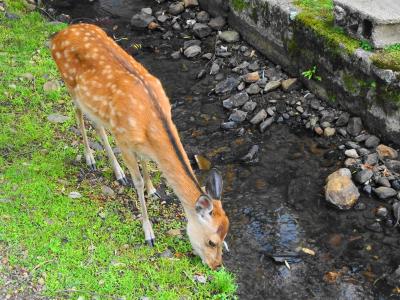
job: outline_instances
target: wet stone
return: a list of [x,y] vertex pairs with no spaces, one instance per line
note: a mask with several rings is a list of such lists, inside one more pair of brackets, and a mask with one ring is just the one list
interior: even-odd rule
[[261,90],[257,83],[252,83],[246,90],[247,93],[251,95],[259,94]]
[[217,84],[215,88],[215,93],[218,94],[224,94],[229,93],[235,88],[239,85],[239,80],[235,78],[231,77],[228,77],[227,79]]
[[237,128],[237,123],[233,121],[228,121],[230,122],[224,122],[221,124],[221,128],[227,130]]
[[400,191],[400,180],[398,179],[394,179],[396,180],[391,181],[391,187],[397,191]]
[[380,140],[377,136],[373,135],[371,135],[365,142],[365,146],[368,148],[374,148],[378,146],[380,142]]
[[184,7],[183,3],[179,2],[174,2],[176,3],[173,3],[169,6],[168,11],[169,13],[173,15],[177,15],[184,11]]
[[336,122],[336,126],[340,127],[345,126],[347,125],[350,117],[350,114],[346,112],[345,112],[343,113],[339,116],[339,117]]
[[357,149],[357,150],[360,156],[366,156],[371,153],[370,152],[368,149],[364,148],[361,148]]
[[131,22],[131,26],[135,28],[146,28],[151,22],[155,21],[155,19],[152,15],[143,11],[139,13],[134,15],[133,15],[130,22]]
[[322,123],[326,122],[331,123],[334,121],[335,117],[334,113],[329,111],[328,111],[324,110],[326,111],[321,111],[321,115],[320,122]]
[[359,156],[356,150],[354,149],[350,149],[345,151],[345,155],[350,158],[359,158]]
[[247,102],[243,105],[242,110],[249,112],[253,112],[256,107],[257,107],[257,103],[250,100],[250,101]]
[[370,136],[369,134],[361,134],[357,136],[354,139],[355,141],[359,143],[362,142],[366,141]]
[[363,128],[363,126],[361,118],[357,117],[352,117],[354,118],[350,118],[347,127],[347,131],[350,135],[355,136],[359,135]]
[[396,160],[392,160],[388,159],[389,160],[385,160],[385,165],[388,169],[392,171],[400,174],[400,161]]
[[377,185],[385,187],[389,187],[390,189],[391,185],[388,179],[384,177],[378,177],[375,181]]
[[255,71],[259,70],[260,67],[258,61],[256,61],[252,62],[250,65],[249,63],[248,69],[251,71]]
[[274,118],[273,117],[269,117],[271,118],[268,118],[260,124],[260,131],[263,132],[274,122]]
[[171,53],[171,57],[174,59],[178,59],[182,56],[181,55],[180,51],[175,51]]
[[212,30],[208,25],[201,23],[196,23],[193,27],[193,31],[195,35],[199,38],[204,38],[211,34]]
[[219,64],[218,64],[214,62],[213,63],[210,69],[210,75],[214,75],[218,73],[220,71],[220,67]]
[[196,45],[193,45],[184,50],[184,54],[187,58],[191,58],[196,56],[200,54],[201,52],[201,47]]
[[373,232],[383,232],[383,229],[379,222],[373,222],[375,223],[368,224],[364,227],[367,227],[365,228]]
[[239,93],[234,95],[227,99],[223,101],[223,106],[226,108],[234,108],[239,107],[246,103],[248,101],[249,97],[247,93],[245,92],[241,92]]
[[388,216],[389,212],[387,208],[383,206],[381,206],[376,209],[376,216],[382,218],[386,218]]
[[240,110],[236,110],[229,116],[229,120],[239,123],[243,122],[246,118],[247,114],[248,113]]
[[349,149],[357,149],[361,147],[356,143],[351,141],[347,141],[345,144],[345,146]]
[[372,166],[377,164],[378,162],[378,157],[377,153],[371,153],[373,154],[368,154],[364,159],[364,163]]
[[250,121],[251,124],[256,125],[263,121],[267,116],[268,116],[266,111],[263,109],[259,111]]
[[344,166],[348,168],[349,167],[351,167],[360,163],[359,160],[352,158],[347,158],[344,162]]
[[374,188],[374,193],[381,199],[385,199],[396,196],[397,194],[396,190],[393,189],[388,187],[387,187],[382,186],[375,189]]
[[366,182],[371,179],[372,175],[373,177],[373,172],[371,170],[367,169],[365,170],[363,170],[356,173],[354,177],[354,180],[359,183],[362,184]]
[[221,17],[223,16],[219,16],[215,18],[212,18],[208,24],[212,29],[216,30],[220,30],[224,27],[226,23],[225,18]]
[[346,137],[347,136],[347,132],[346,129],[342,128],[337,128],[337,131],[341,136]]
[[363,192],[367,194],[367,195],[371,195],[372,191],[372,189],[371,185],[367,184],[368,185],[363,186]]
[[281,81],[277,80],[275,81],[270,81],[266,83],[264,90],[264,92],[270,92],[274,90],[275,90],[281,86]]
[[229,43],[238,42],[240,38],[239,33],[235,31],[224,31],[220,33],[219,37],[221,40]]

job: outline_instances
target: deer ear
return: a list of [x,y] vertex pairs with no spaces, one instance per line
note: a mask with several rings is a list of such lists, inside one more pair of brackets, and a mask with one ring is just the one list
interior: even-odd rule
[[201,195],[197,200],[195,206],[196,212],[202,216],[203,217],[210,213],[213,209],[213,205],[212,201],[209,197],[205,195]]
[[223,182],[222,177],[220,173],[217,169],[212,169],[208,177],[205,188],[208,195],[213,199],[220,200],[221,198],[223,187]]

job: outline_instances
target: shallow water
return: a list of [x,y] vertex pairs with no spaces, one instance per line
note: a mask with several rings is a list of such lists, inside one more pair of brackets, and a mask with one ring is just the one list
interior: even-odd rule
[[[336,146],[323,138],[318,138],[303,129],[286,124],[274,125],[262,134],[247,125],[244,136],[238,136],[236,131],[222,131],[219,124],[227,119],[219,98],[208,94],[217,83],[209,76],[199,81],[195,77],[204,65],[204,61],[200,59],[190,61],[185,59],[173,60],[168,56],[183,44],[183,40],[175,36],[171,41],[161,39],[162,32],[133,31],[127,26],[130,15],[144,7],[154,6],[154,1],[110,0],[100,0],[92,4],[81,2],[72,9],[62,11],[76,18],[90,18],[110,32],[113,26],[119,25],[113,34],[121,39],[120,43],[160,79],[173,104],[173,115],[188,154],[192,158],[194,154],[203,154],[225,173],[224,205],[231,222],[231,229],[227,240],[232,251],[225,255],[225,266],[237,275],[239,286],[238,294],[241,299],[394,299],[389,288],[380,277],[400,263],[400,255],[396,245],[382,243],[384,237],[399,238],[399,231],[385,228],[384,233],[377,233],[366,230],[364,226],[374,221],[373,209],[381,203],[373,199],[362,196],[360,200],[368,207],[363,211],[340,212],[325,205],[323,194],[324,178],[341,165],[341,158]],[[259,152],[253,161],[244,163],[241,159],[253,145],[259,145]],[[325,276],[327,272],[334,272],[339,275],[337,281],[331,284]],[[210,38],[202,43],[205,50],[212,51],[213,42]],[[128,46],[134,43],[142,43],[141,51]],[[305,253],[301,248],[314,250],[315,255]]]

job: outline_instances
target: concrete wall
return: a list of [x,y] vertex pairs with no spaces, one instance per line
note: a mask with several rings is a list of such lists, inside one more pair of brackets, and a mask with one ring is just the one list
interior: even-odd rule
[[[220,14],[227,16],[230,26],[239,32],[246,41],[293,76],[299,77],[308,88],[320,97],[335,103],[356,115],[360,116],[370,131],[396,143],[400,143],[400,84],[395,71],[380,69],[373,65],[369,57],[370,53],[358,48],[353,54],[330,47],[325,38],[300,21],[296,17],[298,9],[292,5],[290,0],[255,0],[249,1],[239,0],[245,5],[235,5],[227,1],[219,0],[200,0],[200,5],[214,16]],[[317,66],[318,74],[323,81],[307,80],[300,75],[302,71],[310,69],[313,65]]]

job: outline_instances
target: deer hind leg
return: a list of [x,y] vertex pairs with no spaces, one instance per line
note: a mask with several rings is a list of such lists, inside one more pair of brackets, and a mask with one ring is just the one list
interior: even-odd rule
[[144,181],[141,175],[138,162],[135,153],[130,150],[129,148],[125,147],[120,147],[122,154],[124,160],[131,174],[133,182],[137,192],[137,194],[141,204],[142,220],[142,224],[146,241],[150,246],[154,246],[155,238],[151,223],[148,216],[144,194]]
[[148,195],[150,197],[154,197],[161,198],[157,191],[154,187],[151,180],[148,169],[147,165],[148,161],[146,160],[142,160],[141,163],[143,174],[145,187]]
[[108,139],[107,134],[104,127],[100,125],[99,125],[95,127],[98,134],[102,140],[105,150],[113,169],[115,176],[117,180],[120,184],[125,186],[128,185],[128,181],[123,170],[117,160],[109,143]]
[[92,171],[96,170],[96,166],[95,161],[92,150],[89,145],[88,139],[87,137],[83,116],[83,114],[80,108],[76,107],[75,106],[75,111],[77,122],[83,138],[84,149],[85,159],[86,159],[86,163],[88,166]]

